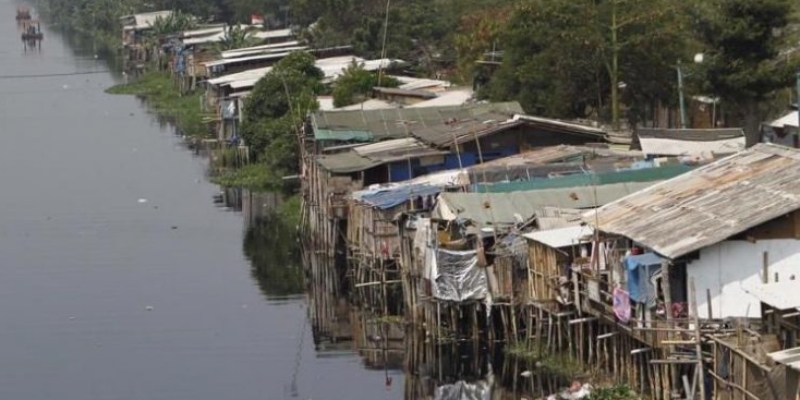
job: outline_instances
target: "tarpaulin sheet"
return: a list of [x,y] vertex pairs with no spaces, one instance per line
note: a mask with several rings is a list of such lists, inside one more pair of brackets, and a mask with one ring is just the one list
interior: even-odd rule
[[435,263],[431,268],[434,297],[438,299],[459,302],[469,300],[478,300],[486,298],[488,293],[488,286],[486,273],[483,268],[478,267],[478,260],[477,251],[456,251],[436,249]]
[[453,384],[440,386],[435,389],[434,398],[436,400],[491,400],[491,383],[486,381],[481,381],[471,384],[464,381],[459,381]]
[[651,282],[654,275],[660,271],[660,267],[664,259],[654,253],[646,253],[639,255],[632,255],[628,256],[623,260],[627,273],[627,287],[631,300],[651,306],[654,306],[656,294],[655,288]]
[[374,207],[386,210],[409,201],[418,196],[433,196],[437,195],[444,190],[443,186],[423,184],[415,185],[392,188],[380,190],[370,193],[365,193],[361,195],[360,200]]

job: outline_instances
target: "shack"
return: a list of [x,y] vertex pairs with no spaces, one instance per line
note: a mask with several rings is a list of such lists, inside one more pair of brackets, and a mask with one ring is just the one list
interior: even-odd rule
[[687,300],[688,280],[693,279],[703,295],[707,289],[711,296],[700,296],[698,305],[701,318],[754,317],[759,315],[759,301],[741,288],[761,282],[775,282],[775,275],[786,278],[800,274],[800,212],[800,151],[777,145],[761,144],[645,189],[586,214],[583,220],[605,235],[607,242],[619,242],[619,249],[626,249],[635,243],[658,254],[671,264],[675,280],[673,301],[683,302]]
[[172,11],[157,11],[153,12],[127,15],[120,17],[122,28],[122,35],[121,40],[123,48],[128,59],[134,61],[146,61],[147,57],[146,50],[144,46],[144,40],[147,32],[152,29],[154,23],[160,18],[167,18],[172,15]]
[[[573,268],[578,310],[600,320],[600,327],[611,326],[625,331],[624,342],[638,354],[651,353],[651,370],[638,363],[638,372],[662,378],[654,394],[665,399],[677,393],[693,393],[688,387],[723,398],[785,398],[774,391],[781,379],[779,372],[767,365],[767,354],[780,350],[787,335],[774,319],[767,319],[768,329],[760,330],[756,318],[776,311],[746,289],[759,284],[767,285],[761,291],[777,292],[778,283],[798,274],[800,249],[800,182],[800,151],[770,143],[758,145],[637,192],[585,214],[582,220],[597,231],[589,263]],[[693,385],[680,384],[683,375],[692,377]],[[712,388],[696,382],[713,382]]]

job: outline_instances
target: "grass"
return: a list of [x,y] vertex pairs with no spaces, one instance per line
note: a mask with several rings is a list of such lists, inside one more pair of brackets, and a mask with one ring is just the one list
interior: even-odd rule
[[506,348],[506,353],[523,361],[539,363],[539,367],[546,372],[558,377],[562,377],[566,379],[572,379],[577,376],[584,374],[585,371],[578,360],[566,353],[554,353],[547,350],[545,346],[538,346],[536,341],[530,340],[518,342]]
[[212,177],[211,181],[216,184],[229,187],[240,187],[255,191],[277,191],[281,189],[282,185],[281,177],[276,176],[265,163],[254,163],[234,169],[226,169],[220,175]]
[[203,121],[204,115],[201,110],[200,104],[201,98],[200,94],[181,95],[173,83],[169,73],[163,72],[147,72],[134,82],[117,85],[106,90],[107,94],[132,95],[146,99],[152,110],[160,115],[174,118],[179,129],[187,136],[208,136],[208,127]]
[[292,228],[299,228],[301,215],[301,209],[302,203],[300,194],[294,194],[286,199],[285,202],[280,205],[279,210],[282,219]]

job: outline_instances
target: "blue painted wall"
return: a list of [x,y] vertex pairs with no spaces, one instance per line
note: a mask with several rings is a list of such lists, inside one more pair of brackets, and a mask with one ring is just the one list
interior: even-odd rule
[[[412,159],[409,166],[409,162],[404,160],[391,163],[388,165],[390,182],[396,182],[410,179],[427,174],[440,171],[449,170],[472,166],[479,163],[480,159],[476,152],[463,152],[459,155],[453,154],[446,155],[442,163],[421,166],[418,158]],[[495,149],[491,152],[483,152],[483,161],[486,162],[496,159],[511,156],[519,153],[518,146],[511,146],[499,149]]]

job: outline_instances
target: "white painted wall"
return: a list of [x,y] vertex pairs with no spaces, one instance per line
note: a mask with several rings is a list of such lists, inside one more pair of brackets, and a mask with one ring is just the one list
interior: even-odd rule
[[760,240],[755,243],[744,241],[726,241],[700,250],[700,259],[687,264],[687,276],[694,278],[700,318],[708,318],[706,288],[711,290],[713,318],[736,317],[760,317],[760,303],[756,298],[744,291],[742,287],[760,284],[764,250],[768,252],[769,270],[769,282],[774,282],[774,274],[778,272],[780,281],[788,281],[791,275],[795,275],[798,286],[798,296],[800,296],[800,240],[786,239]]

